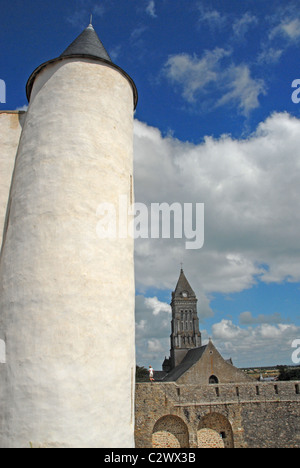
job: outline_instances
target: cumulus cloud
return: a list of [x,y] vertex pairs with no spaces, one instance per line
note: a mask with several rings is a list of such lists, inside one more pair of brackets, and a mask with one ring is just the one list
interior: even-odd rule
[[[136,338],[137,360],[138,365],[144,365],[148,363],[155,367],[157,370],[161,369],[162,364],[165,357],[169,357],[171,325],[171,308],[169,303],[160,301],[156,296],[152,297],[145,297],[139,294],[136,298]],[[207,316],[211,316],[212,312],[209,306],[209,301],[202,293],[198,299],[201,303],[200,312],[200,320],[203,319],[203,311]],[[201,335],[206,339],[207,335],[205,332]],[[173,284],[173,289],[176,287]]]
[[177,280],[179,263],[183,261],[194,278],[194,287],[205,292],[238,292],[250,287],[259,280],[267,283],[287,281],[296,282],[300,280],[300,261],[298,233],[300,229],[299,199],[300,155],[300,120],[285,113],[275,113],[259,125],[256,131],[245,140],[236,140],[226,135],[218,139],[207,137],[203,143],[196,145],[169,137],[163,137],[159,130],[135,121],[135,181],[136,201],[148,204],[155,202],[205,203],[205,247],[197,252],[189,252],[184,247],[185,239],[137,239],[136,244],[136,260],[137,282],[139,288],[157,287],[171,290]]
[[267,92],[263,79],[254,79],[248,64],[241,64],[237,65],[232,62],[228,64],[224,59],[231,57],[232,51],[221,48],[216,48],[213,50],[204,52],[203,56],[200,58],[195,55],[183,54],[171,55],[166,62],[163,69],[163,74],[170,82],[181,90],[182,96],[187,102],[191,104],[195,103],[200,104],[200,98],[205,100],[212,96],[216,102],[215,107],[231,104],[237,107],[242,114],[246,116],[254,109],[259,107],[259,97]]
[[[168,354],[169,346],[170,322],[169,305],[161,302],[156,297],[144,298],[152,288],[170,291],[170,299],[179,276],[180,262],[184,262],[184,270],[198,298],[198,311],[201,322],[214,315],[209,302],[214,293],[235,293],[250,288],[258,282],[269,283],[300,282],[300,257],[299,244],[300,218],[299,208],[300,190],[300,120],[286,113],[274,113],[257,127],[256,131],[246,139],[234,139],[227,134],[217,139],[208,136],[198,145],[180,141],[169,135],[164,137],[158,129],[136,120],[134,133],[135,159],[135,200],[149,205],[154,202],[205,203],[205,245],[198,251],[185,250],[185,239],[137,239],[135,250],[136,284],[139,292],[137,303],[138,347],[148,361],[150,348],[152,357],[159,356],[159,362],[165,355],[152,353],[156,343],[156,349],[165,349],[164,354]],[[214,338],[224,351],[239,352],[244,349],[244,358],[257,344],[257,357],[265,344],[263,339],[270,339],[270,360],[273,352],[271,336],[274,331],[287,356],[288,349],[287,340],[300,336],[300,330],[291,324],[285,325],[285,320],[277,314],[253,316],[250,312],[241,312],[239,326],[228,323],[214,327]],[[153,342],[154,337],[160,342]]]
[[153,315],[155,316],[161,313],[161,312],[165,312],[169,314],[171,314],[171,309],[170,305],[162,302],[157,299],[157,297],[148,297],[146,298],[145,299],[145,305],[151,310],[152,310]]
[[169,304],[161,302],[155,297],[145,297],[139,294],[136,298],[136,342],[137,364],[141,366],[147,365],[151,365],[157,369],[160,369],[165,356],[169,351],[170,344],[169,339],[171,327],[171,310]]
[[250,361],[252,366],[261,365],[263,360],[263,365],[276,365],[285,364],[288,362],[292,363],[291,359],[292,351],[292,343],[296,336],[300,336],[300,328],[292,324],[279,324],[275,325],[267,324],[262,324],[255,327],[242,328],[236,325],[230,320],[224,320],[212,326],[212,334],[213,342],[224,357],[232,357],[235,365],[239,367],[249,366]]

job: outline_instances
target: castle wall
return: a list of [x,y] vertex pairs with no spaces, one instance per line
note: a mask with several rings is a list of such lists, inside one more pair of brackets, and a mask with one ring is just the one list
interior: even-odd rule
[[179,434],[188,434],[185,444],[190,448],[224,446],[229,448],[300,448],[300,429],[299,425],[300,407],[300,382],[289,382],[248,383],[207,385],[177,385],[173,383],[137,383],[136,388],[136,447],[142,448],[159,447],[183,447]]
[[13,170],[22,127],[25,119],[25,113],[16,111],[0,111],[0,249],[2,242],[2,237],[10,188]]

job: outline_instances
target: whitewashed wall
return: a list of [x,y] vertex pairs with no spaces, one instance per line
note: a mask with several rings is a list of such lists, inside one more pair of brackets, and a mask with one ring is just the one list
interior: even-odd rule
[[49,66],[40,73],[35,81],[19,149],[12,188],[10,215],[0,266],[0,328],[6,344],[6,364],[0,364],[2,378],[5,382],[0,395],[0,447],[132,447],[134,443],[134,382],[135,360],[134,331],[134,271],[132,238],[100,240],[97,234],[97,208],[102,201],[118,204],[120,194],[130,196],[133,158],[133,98],[132,89],[127,79],[112,67],[85,59],[70,59]]

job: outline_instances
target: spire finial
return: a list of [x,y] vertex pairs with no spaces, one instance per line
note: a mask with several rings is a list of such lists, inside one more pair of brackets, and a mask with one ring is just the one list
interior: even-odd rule
[[90,14],[90,22],[87,28],[88,29],[92,29],[93,30],[94,29],[92,23],[93,16],[94,15]]
[[183,270],[183,262],[180,263],[181,267],[181,270]]

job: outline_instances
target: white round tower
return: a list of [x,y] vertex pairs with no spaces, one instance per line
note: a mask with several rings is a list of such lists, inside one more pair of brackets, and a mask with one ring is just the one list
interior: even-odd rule
[[112,62],[93,28],[90,24],[62,55],[38,67],[30,77],[27,86],[29,106],[17,156],[9,201],[0,266],[0,338],[5,344],[6,355],[5,364],[0,364],[0,447],[134,447],[134,398],[135,376],[134,310],[134,248],[132,235],[101,239],[97,233],[100,204],[109,203],[118,208],[120,199],[132,201],[133,149],[133,112],[137,102],[136,88],[130,77]]

